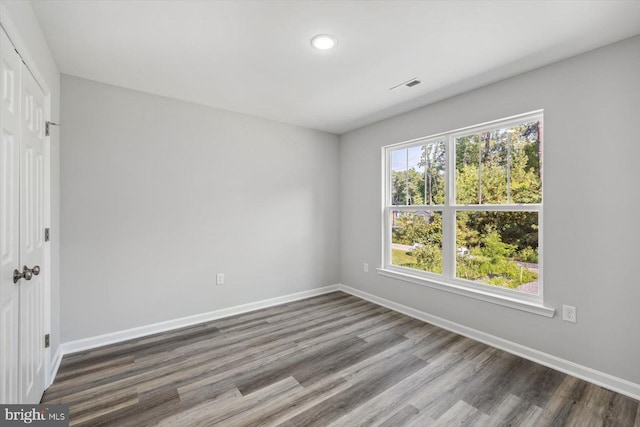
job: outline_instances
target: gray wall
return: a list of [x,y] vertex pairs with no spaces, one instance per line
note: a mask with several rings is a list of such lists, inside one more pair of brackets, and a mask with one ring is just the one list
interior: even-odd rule
[[[640,212],[640,144],[637,127],[640,114],[640,37],[636,37],[374,124],[341,136],[341,282],[345,284],[541,351],[635,382],[640,383],[638,326],[640,322],[639,218]],[[530,111],[541,108],[545,110],[544,137],[544,258],[545,303],[561,311],[562,304],[576,305],[578,323],[564,323],[558,315],[551,319],[377,275],[374,268],[363,274],[362,262],[368,262],[372,266],[381,264],[381,146]]]
[[[20,35],[22,45],[15,46],[22,54],[28,52],[33,62],[29,65],[37,69],[49,89],[51,102],[50,121],[60,123],[60,74],[29,2],[25,1],[2,1],[1,3],[6,9],[7,16],[15,26]],[[60,342],[60,248],[61,244],[60,233],[60,139],[58,129],[53,127],[50,140],[50,195],[51,199],[50,226],[52,230],[52,238],[50,243],[51,313],[51,357],[55,356]]]
[[[63,242],[62,339],[66,342],[338,283],[339,155],[338,136],[173,100],[62,75],[62,212]],[[215,273],[225,273],[226,284],[216,286]]]

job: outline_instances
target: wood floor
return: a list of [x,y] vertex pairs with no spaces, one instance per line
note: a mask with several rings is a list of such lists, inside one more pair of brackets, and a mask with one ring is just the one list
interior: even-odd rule
[[70,404],[71,425],[161,426],[328,426],[394,426],[507,425],[640,426],[640,408],[637,401],[341,292],[329,294],[76,354],[65,356],[54,384],[45,393],[42,402]]

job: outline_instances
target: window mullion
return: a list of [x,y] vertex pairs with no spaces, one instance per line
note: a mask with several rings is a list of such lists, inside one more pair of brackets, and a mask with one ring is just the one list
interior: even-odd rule
[[446,184],[445,195],[445,206],[443,210],[443,234],[442,238],[443,242],[443,275],[446,280],[455,277],[455,212],[451,207],[455,202],[455,139],[450,135],[446,141],[445,150]]
[[447,279],[455,278],[455,211],[452,207],[446,206],[443,211],[443,245],[442,249],[443,263],[443,276]]
[[479,199],[478,203],[482,205],[482,162],[483,158],[482,133],[479,133],[478,136],[478,199]]
[[409,150],[407,148],[406,153],[406,168],[405,172],[406,178],[406,185],[405,183],[406,189],[406,198],[405,203],[406,205],[410,205],[409,198],[409,156],[408,152]]
[[423,204],[428,205],[426,204],[431,204],[431,200],[426,195],[431,193],[427,191],[430,180],[426,177],[430,174],[430,161],[428,149],[429,145],[425,144],[424,147],[425,160],[424,179],[424,199]]
[[511,204],[511,148],[511,133],[509,130],[507,133],[507,172],[506,170],[507,176],[507,204]]

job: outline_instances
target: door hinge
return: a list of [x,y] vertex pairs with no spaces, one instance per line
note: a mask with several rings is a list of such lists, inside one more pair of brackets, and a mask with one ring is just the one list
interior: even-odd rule
[[50,126],[54,125],[55,126],[60,126],[60,124],[58,123],[56,123],[48,121],[45,124],[45,136],[49,136],[50,134]]
[[50,228],[45,228],[44,234],[44,238],[45,242],[51,241],[50,240]]
[[49,348],[50,346],[50,334],[46,334],[45,337],[45,348]]

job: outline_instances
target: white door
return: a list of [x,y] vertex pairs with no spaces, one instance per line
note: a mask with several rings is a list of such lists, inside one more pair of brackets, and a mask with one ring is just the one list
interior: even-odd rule
[[39,274],[44,262],[44,98],[44,93],[26,67],[21,63],[21,103],[22,107],[21,122],[20,197],[20,265],[31,270],[31,277],[22,278],[19,282],[20,306],[19,338],[20,342],[20,392],[23,403],[39,403],[45,388],[44,337],[44,275]]
[[0,95],[1,99],[0,122],[0,282],[0,403],[19,403],[18,377],[19,369],[18,339],[19,317],[19,284],[13,283],[13,271],[20,267],[19,192],[20,174],[20,128],[21,124],[20,113],[20,69],[22,64],[4,31],[0,29]]
[[0,347],[1,360],[0,365],[0,403],[39,403],[45,387],[44,304],[44,279],[41,271],[44,261],[44,93],[18,56],[3,30],[0,42],[2,100],[1,121],[2,141],[0,148],[2,170],[0,174],[1,207],[0,228],[1,253],[0,300],[2,304]]

